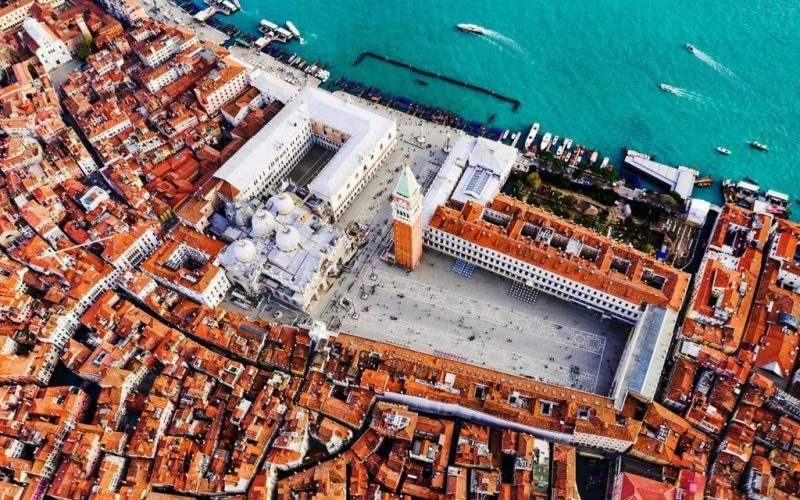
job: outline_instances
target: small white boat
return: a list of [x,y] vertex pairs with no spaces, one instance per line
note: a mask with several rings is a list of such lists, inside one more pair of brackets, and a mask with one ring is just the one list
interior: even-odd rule
[[540,145],[540,151],[544,151],[548,149],[551,143],[552,135],[551,133],[547,132],[543,137],[541,142]]
[[688,43],[686,45],[685,43],[685,48],[689,51],[693,53],[694,53],[696,49],[695,48],[692,44]]
[[605,168],[609,165],[609,161],[610,161],[608,157],[604,157],[602,161],[600,166],[601,168]]
[[723,147],[717,147],[716,150],[718,152],[725,155],[730,155],[731,153],[731,151]]
[[552,140],[550,146],[550,148],[552,148],[556,146],[559,140],[559,136],[555,135]]
[[501,138],[501,141],[503,141],[507,139],[510,133],[510,131],[506,129],[503,134]]
[[663,83],[659,85],[659,86],[661,90],[672,93],[674,93],[678,90],[676,88],[667,84],[663,84]]
[[288,29],[295,37],[300,38],[301,38],[301,35],[299,31],[296,27],[291,21],[287,20],[286,25]]

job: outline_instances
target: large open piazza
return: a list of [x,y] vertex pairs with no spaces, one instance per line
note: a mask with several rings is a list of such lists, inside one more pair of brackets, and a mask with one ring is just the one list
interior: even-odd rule
[[[427,253],[414,273],[408,274],[402,269],[373,258],[376,279],[371,281],[372,267],[364,266],[358,276],[344,276],[350,293],[334,294],[333,303],[322,317],[331,321],[341,329],[362,336],[507,372],[600,394],[607,393],[632,326],[618,321],[606,319],[581,307],[547,295],[534,292],[531,304],[507,295],[512,282],[477,268],[471,278],[452,272],[453,259],[434,253]],[[351,307],[341,306],[342,296],[354,302],[358,317],[354,320]],[[361,298],[361,282],[367,298]]]

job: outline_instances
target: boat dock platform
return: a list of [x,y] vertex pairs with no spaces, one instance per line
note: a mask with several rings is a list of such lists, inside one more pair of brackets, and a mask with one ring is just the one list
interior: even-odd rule
[[205,9],[200,11],[193,16],[194,19],[200,22],[205,22],[218,12],[214,6],[210,6]]
[[266,19],[261,19],[258,30],[263,36],[263,38],[268,39],[267,44],[273,41],[277,41],[281,43],[286,43],[296,37],[288,30]]
[[697,170],[682,166],[674,167],[654,161],[650,156],[631,150],[627,150],[624,165],[659,183],[666,186],[671,190],[679,194],[683,199],[687,199],[691,197],[695,183],[695,179],[700,175]]
[[731,179],[727,179],[722,182],[723,196],[726,203],[734,203],[737,205],[759,213],[767,213],[774,216],[785,218],[789,216],[791,203],[789,196],[783,193],[772,190],[767,190],[765,194],[757,183],[752,179],[746,177],[745,180],[735,182]]
[[217,12],[220,12],[226,15],[229,15],[239,10],[239,8],[234,2],[227,0],[204,0],[204,3],[209,6],[215,8]]
[[457,85],[490,95],[498,99],[513,104],[513,112],[517,111],[520,105],[520,101],[516,99],[500,94],[486,88],[455,79],[451,77],[430,71],[399,61],[368,51],[364,51],[353,61],[352,65],[355,66],[359,64],[366,58],[374,58],[390,64],[408,69],[416,73],[433,78],[435,78]]

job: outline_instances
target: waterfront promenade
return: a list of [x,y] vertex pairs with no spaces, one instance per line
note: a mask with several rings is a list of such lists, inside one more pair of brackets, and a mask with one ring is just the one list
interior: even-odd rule
[[[229,39],[228,35],[204,23],[198,21],[172,2],[158,2],[158,10],[152,0],[143,0],[143,6],[152,19],[173,26],[180,24],[195,33],[201,41],[211,41],[221,45]],[[227,49],[239,60],[251,66],[270,71],[288,82],[301,87],[308,86],[318,86],[320,81],[298,69],[285,64],[255,48],[246,48],[234,44]],[[225,16],[222,14],[214,14],[218,16]]]

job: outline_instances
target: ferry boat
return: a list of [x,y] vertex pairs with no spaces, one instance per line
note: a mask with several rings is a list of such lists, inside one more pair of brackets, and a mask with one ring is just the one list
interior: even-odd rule
[[723,147],[718,147],[717,146],[716,151],[724,155],[730,155],[731,153],[731,151]]
[[760,151],[768,151],[769,147],[765,144],[755,141],[751,141],[749,144],[751,147]]
[[457,28],[462,31],[479,35],[483,35],[486,34],[486,29],[477,25],[473,24],[461,23],[456,25]]
[[538,122],[533,124],[525,141],[525,150],[529,150],[533,144],[536,136],[538,133],[540,128],[540,124]]
[[291,33],[297,38],[301,38],[301,35],[299,31],[296,27],[291,21],[287,20],[286,22],[286,26]]
[[542,151],[546,151],[550,145],[552,137],[552,133],[546,132],[548,133],[545,133],[540,144],[540,150]]

